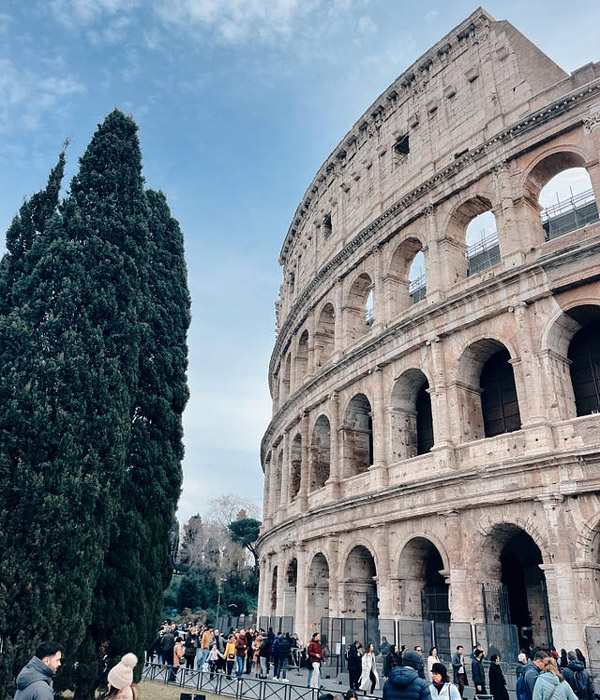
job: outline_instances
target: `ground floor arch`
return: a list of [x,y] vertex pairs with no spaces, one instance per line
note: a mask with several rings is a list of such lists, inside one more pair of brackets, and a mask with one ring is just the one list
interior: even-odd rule
[[325,556],[321,553],[317,553],[312,559],[309,568],[307,583],[307,624],[309,629],[319,629],[321,619],[329,616],[330,605],[329,602],[330,595],[329,582],[329,565]]
[[399,615],[406,618],[429,620],[446,623],[450,621],[449,596],[447,577],[448,573],[445,569],[441,554],[435,544],[426,537],[418,536],[409,540],[403,548],[399,559],[398,582],[398,594],[397,607]]

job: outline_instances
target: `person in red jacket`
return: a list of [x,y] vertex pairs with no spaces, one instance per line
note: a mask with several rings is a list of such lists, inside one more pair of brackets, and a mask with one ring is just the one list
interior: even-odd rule
[[308,656],[312,666],[312,670],[309,671],[308,687],[319,689],[320,685],[320,666],[324,659],[323,651],[320,642],[320,636],[318,632],[313,634],[307,649]]
[[235,643],[236,662],[237,666],[236,675],[240,679],[244,671],[245,660],[248,647],[245,634],[245,630],[242,629],[237,636]]

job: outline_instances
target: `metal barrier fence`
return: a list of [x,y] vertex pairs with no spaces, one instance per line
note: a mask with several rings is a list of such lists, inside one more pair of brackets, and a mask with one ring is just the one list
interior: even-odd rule
[[258,617],[258,626],[266,631],[268,631],[270,627],[275,634],[279,632],[292,634],[296,631],[294,628],[294,620],[293,616],[273,616],[269,617],[265,616]]
[[475,626],[475,638],[483,647],[486,651],[486,655],[489,659],[490,654],[499,654],[501,658],[507,661],[515,661],[520,650],[519,646],[518,635],[516,626],[505,624],[493,624],[477,623]]
[[241,629],[256,628],[258,621],[257,617],[251,614],[243,615],[237,616],[220,616],[215,620],[214,627],[225,633],[226,633],[231,629]]
[[144,680],[167,683],[185,690],[205,691],[213,694],[252,700],[318,700],[319,690],[288,683],[284,683],[245,677],[238,678],[234,677],[228,678],[224,673],[214,673],[195,671],[181,667],[177,673],[175,681],[168,682],[170,667],[156,664],[146,664],[142,674]]

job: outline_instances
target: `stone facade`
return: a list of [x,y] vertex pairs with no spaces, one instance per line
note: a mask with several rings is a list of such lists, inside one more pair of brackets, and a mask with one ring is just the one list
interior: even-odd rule
[[[426,53],[374,102],[321,167],[296,212],[280,254],[285,277],[277,304],[277,339],[268,372],[274,413],[262,443],[261,458],[265,474],[264,523],[259,542],[261,569],[259,615],[291,615],[301,636],[317,628],[322,617],[432,619],[466,622],[511,622],[536,643],[586,648],[585,627],[600,626],[600,416],[578,397],[590,382],[576,373],[575,344],[586,357],[593,355],[600,316],[600,226],[593,200],[600,202],[600,64],[590,64],[568,75],[506,21],[496,21],[481,8]],[[591,218],[563,235],[549,236],[540,217],[539,191],[553,176],[572,166],[586,169],[591,181]],[[472,270],[465,235],[468,224],[483,212],[493,212],[497,228],[496,259]],[[426,285],[418,298],[410,287],[409,268],[419,250],[424,254]]]

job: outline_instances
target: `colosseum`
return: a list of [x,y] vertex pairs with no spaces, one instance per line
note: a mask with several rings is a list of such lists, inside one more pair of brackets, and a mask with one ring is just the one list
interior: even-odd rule
[[598,668],[600,661],[600,226],[600,63],[589,63],[569,75],[509,23],[478,9],[415,62],[367,109],[316,173],[295,213],[279,254],[284,278],[276,304],[277,336],[268,372],[274,414],[262,441],[261,458],[265,476],[264,519],[260,537],[260,615],[307,638],[312,631],[328,632],[330,646],[353,640],[435,643],[446,656],[456,643],[478,641],[511,654],[526,646],[581,648]]

